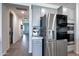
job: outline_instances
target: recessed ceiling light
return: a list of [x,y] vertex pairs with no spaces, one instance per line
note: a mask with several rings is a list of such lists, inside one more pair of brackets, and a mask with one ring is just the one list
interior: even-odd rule
[[45,9],[43,8],[42,7],[41,12],[45,14]]
[[67,12],[67,8],[63,8],[63,11],[66,12]]
[[46,13],[46,11],[43,7],[41,10],[41,14],[43,17]]
[[26,13],[24,12],[26,11],[21,11],[22,14]]

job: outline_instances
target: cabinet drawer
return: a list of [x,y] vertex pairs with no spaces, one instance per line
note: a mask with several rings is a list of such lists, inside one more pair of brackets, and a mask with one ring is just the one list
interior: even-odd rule
[[42,44],[42,40],[32,40],[32,43],[35,44]]

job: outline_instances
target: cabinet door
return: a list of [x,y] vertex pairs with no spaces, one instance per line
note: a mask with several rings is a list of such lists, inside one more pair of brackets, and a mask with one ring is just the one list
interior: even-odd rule
[[42,56],[42,45],[40,44],[33,44],[33,56]]
[[33,47],[32,45],[33,56],[42,56],[42,40],[33,40]]

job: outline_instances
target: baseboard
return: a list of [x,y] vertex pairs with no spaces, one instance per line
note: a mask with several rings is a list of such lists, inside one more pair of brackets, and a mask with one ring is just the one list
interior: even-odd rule
[[0,56],[2,56],[2,52],[0,50]]
[[2,54],[3,57],[7,52],[8,51],[4,51]]

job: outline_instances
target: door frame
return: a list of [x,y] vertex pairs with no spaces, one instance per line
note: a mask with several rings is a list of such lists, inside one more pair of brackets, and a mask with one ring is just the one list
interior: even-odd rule
[[[14,17],[13,19],[14,15],[11,10],[9,13],[9,41],[10,47],[13,43],[13,21]],[[10,17],[12,13],[12,21],[11,20],[11,18]],[[11,23],[12,22],[12,26],[11,25],[10,21]],[[12,34],[11,32],[12,29]],[[12,39],[12,44],[11,42]],[[11,31],[10,29],[11,28]],[[11,26],[11,27],[10,27],[10,26]]]

